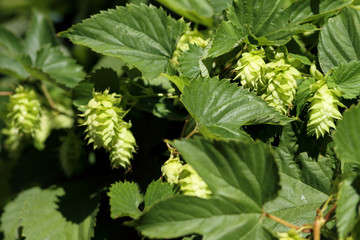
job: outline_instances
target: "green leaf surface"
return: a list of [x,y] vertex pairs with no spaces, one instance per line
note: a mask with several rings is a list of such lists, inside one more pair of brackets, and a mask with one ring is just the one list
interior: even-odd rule
[[[242,135],[240,127],[246,124],[266,124],[283,125],[294,120],[282,115],[260,98],[253,93],[239,87],[235,84],[231,84],[228,80],[219,81],[217,77],[211,78],[203,78],[199,77],[198,79],[191,81],[190,85],[184,87],[184,91],[181,99],[187,109],[198,124],[198,127],[206,127],[210,132],[212,128],[221,129],[225,133],[233,132]],[[221,131],[216,131],[216,135]]]
[[10,31],[2,27],[0,27],[0,47],[4,48],[6,51],[13,55],[20,55],[24,53],[24,47],[21,40]]
[[181,93],[182,92],[183,92],[184,87],[190,85],[190,79],[186,77],[182,76],[178,76],[174,75],[174,76],[165,75],[165,76],[168,80],[172,82],[177,86]]
[[337,16],[329,19],[320,32],[320,36],[318,48],[319,54],[319,59],[320,65],[324,73],[326,73],[331,69],[343,63],[349,62],[355,60],[360,60],[360,10],[356,10],[351,8],[346,8]]
[[43,13],[38,10],[32,10],[32,18],[26,33],[25,42],[25,48],[30,57],[33,63],[35,60],[38,52],[44,45],[49,44],[53,46],[56,45],[54,28],[49,18]]
[[[278,197],[274,200],[265,204],[264,209],[266,212],[276,216],[291,223],[299,226],[306,223],[310,223],[314,221],[316,215],[316,211],[328,197],[327,195],[319,191],[297,179],[283,173],[281,173],[281,183],[280,181],[281,189]],[[265,226],[272,231],[280,232],[284,232],[288,231],[288,227],[285,226],[269,219],[265,219],[264,222]]]
[[[95,217],[99,208],[96,207],[84,215],[84,209],[80,210],[84,216],[80,219],[72,220],[67,219],[64,215],[67,212],[63,208],[59,199],[64,197],[65,192],[63,188],[56,188],[43,190],[37,187],[34,187],[19,194],[19,196],[5,207],[6,211],[2,214],[2,221],[7,223],[2,225],[6,234],[5,239],[14,239],[13,236],[16,236],[19,227],[22,227],[22,234],[26,239],[33,240],[40,240],[51,239],[58,240],[63,239],[76,240],[80,239],[89,240],[93,237],[93,230],[95,223]],[[73,201],[78,199],[71,198]]]
[[339,90],[343,92],[342,97],[349,99],[356,98],[360,93],[360,61],[353,61],[346,63],[342,63],[334,69],[334,71],[330,77],[328,78],[327,83],[330,88],[338,89]]
[[136,229],[146,236],[153,238],[174,238],[190,234],[198,234],[203,235],[203,240],[242,240],[255,239],[268,240],[273,239],[272,235],[265,229],[260,224],[261,211],[254,211],[254,209],[239,206],[236,202],[221,198],[206,199],[184,196],[179,196],[156,204],[137,221],[135,223]]
[[228,6],[228,4],[232,4],[233,0],[208,0],[210,4],[213,8],[216,14],[220,13],[225,10]]
[[33,76],[44,81],[54,82],[60,85],[70,88],[74,88],[85,76],[82,67],[75,62],[71,57],[64,55],[58,47],[52,47],[49,45],[45,45],[41,50],[37,52],[36,60],[32,65],[29,60],[23,60],[23,64],[27,71]]
[[307,103],[309,98],[311,97],[313,93],[310,89],[310,87],[314,82],[315,84],[315,79],[313,78],[307,78],[309,79],[305,79],[298,87],[298,90],[297,90],[295,99],[296,105],[297,116],[299,116],[306,106],[306,102]]
[[270,150],[265,144],[259,142],[255,143],[227,142],[211,142],[200,138],[190,139],[191,140],[174,141],[174,145],[181,154],[185,161],[190,164],[207,184],[212,193],[216,196],[221,196],[232,199],[242,205],[254,208],[260,210],[261,205],[275,198],[279,189],[277,167],[274,156]]
[[175,51],[177,42],[186,28],[184,20],[176,20],[167,15],[162,9],[158,9],[153,6],[139,5],[134,5],[130,4],[125,7],[118,7],[114,10],[104,11],[85,20],[81,23],[73,26],[67,31],[59,35],[69,38],[72,42],[89,47],[94,51],[109,56],[119,58],[136,67],[142,72],[144,77],[148,79],[154,78],[165,72],[174,51]]
[[339,190],[338,194],[338,198],[336,210],[336,217],[337,221],[336,223],[340,238],[345,238],[353,229],[356,223],[356,220],[358,216],[358,206],[360,199],[360,197],[355,190],[351,185],[351,180],[348,179],[344,181]]
[[184,76],[191,78],[195,78],[199,76],[201,72],[201,67],[199,66],[204,65],[201,60],[202,57],[204,53],[204,49],[196,45],[190,44],[189,45],[189,50],[185,51],[179,59],[179,64],[181,75]]
[[118,182],[112,185],[109,190],[108,195],[110,197],[111,217],[114,218],[129,216],[136,219],[142,214],[138,207],[143,200],[143,197],[137,184],[133,182],[129,182],[125,181],[126,182]]
[[202,24],[202,25],[206,26],[211,27],[213,23],[213,19],[212,18],[214,14],[214,12],[213,7],[209,4],[208,0],[179,0],[175,1],[171,0],[156,0],[168,8],[182,16],[196,23]]
[[145,211],[149,208],[154,204],[159,201],[161,201],[169,198],[175,195],[176,193],[174,186],[167,182],[163,182],[162,180],[159,180],[151,182],[147,188],[144,198],[145,206]]
[[334,149],[336,154],[342,162],[347,162],[360,163],[360,147],[359,149],[360,143],[360,134],[358,134],[360,131],[360,104],[355,106],[351,106],[349,110],[345,110],[343,115],[343,119],[338,123],[337,129],[334,135],[334,139],[335,145]]
[[14,59],[8,56],[7,54],[3,53],[0,50],[0,73],[1,73],[23,79],[27,78],[29,75],[29,74],[25,69],[21,63]]

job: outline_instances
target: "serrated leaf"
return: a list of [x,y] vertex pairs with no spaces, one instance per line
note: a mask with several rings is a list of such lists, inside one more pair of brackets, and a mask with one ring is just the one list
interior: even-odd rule
[[[59,198],[64,196],[65,193],[63,188],[47,189],[45,190],[35,187],[19,194],[19,196],[12,202],[8,206],[2,217],[2,219],[10,220],[9,224],[12,226],[10,234],[13,234],[20,227],[22,227],[22,233],[25,238],[31,240],[35,240],[52,239],[57,240],[64,239],[75,240],[79,239],[90,240],[93,235],[93,229],[95,222],[95,217],[99,208],[97,206],[82,218],[77,221],[71,221],[65,218],[63,210],[59,205]],[[15,235],[7,235],[5,239],[13,239],[15,238],[9,238]],[[77,200],[73,198],[72,200]]]
[[32,18],[26,33],[25,42],[25,49],[34,63],[37,53],[44,45],[48,44],[54,46],[56,45],[55,36],[55,32],[52,24],[48,17],[43,13],[39,11],[34,9],[32,12]]
[[311,96],[314,93],[310,90],[310,86],[314,83],[315,83],[315,79],[313,78],[307,78],[309,79],[305,79],[298,87],[298,90],[297,90],[295,99],[296,105],[297,116],[299,116],[305,107],[308,100]]
[[216,57],[224,54],[230,51],[241,44],[244,40],[245,41],[248,35],[247,29],[243,27],[239,28],[240,27],[237,27],[229,21],[223,21],[219,26],[213,38],[210,48],[206,54],[206,57]]
[[144,198],[145,206],[145,211],[149,208],[154,204],[159,201],[161,201],[169,198],[175,195],[176,193],[174,186],[169,183],[165,182],[161,180],[157,180],[150,183],[147,188]]
[[345,62],[349,62],[355,60],[360,60],[360,10],[356,10],[351,8],[347,8],[342,10],[338,16],[328,19],[321,32],[320,31],[320,36],[318,48],[319,54],[319,59],[320,65],[324,73],[326,73],[331,69]]
[[[266,102],[252,92],[243,89],[235,84],[231,84],[228,80],[219,81],[217,77],[211,78],[199,78],[192,81],[189,86],[185,86],[181,100],[189,112],[198,124],[198,127],[206,127],[210,132],[212,128],[221,129],[227,133],[232,132],[242,135],[240,127],[246,124],[266,124],[283,125],[294,120],[283,116],[273,108],[269,106]],[[214,134],[220,134],[219,130]]]
[[240,206],[235,202],[226,199],[220,198],[207,199],[207,200],[194,197],[180,196],[159,203],[155,205],[147,212],[135,223],[136,229],[146,236],[153,238],[174,238],[190,234],[198,234],[203,235],[203,240],[242,240],[255,239],[268,240],[273,239],[272,235],[262,227],[260,222],[261,212]]
[[327,83],[330,88],[333,88],[342,91],[342,97],[349,99],[356,98],[360,93],[360,61],[353,61],[346,63],[342,63],[334,69],[334,71],[330,77],[328,78]]
[[7,52],[15,56],[16,55],[20,55],[24,53],[24,47],[21,40],[10,31],[2,27],[0,27],[0,47],[4,48]]
[[185,76],[191,78],[195,78],[199,76],[201,72],[200,65],[202,64],[201,59],[204,53],[204,49],[201,47],[196,45],[190,44],[189,45],[189,50],[185,51],[179,59],[179,64],[181,75],[181,76]]
[[263,143],[221,142],[216,141],[212,142],[198,138],[193,139],[176,141],[173,144],[187,163],[191,165],[207,184],[212,193],[216,196],[222,196],[252,207],[256,209],[266,202],[271,200],[276,196],[279,189],[278,180],[278,168],[275,162],[275,157],[267,147]]
[[164,75],[167,79],[175,84],[178,88],[180,92],[183,92],[183,88],[186,86],[190,85],[190,79],[186,77],[182,76],[176,76],[176,75],[174,76]]
[[336,217],[337,221],[336,223],[340,238],[345,238],[353,229],[356,223],[356,220],[358,216],[358,210],[357,212],[359,201],[360,201],[360,197],[355,190],[351,185],[351,180],[348,179],[344,181],[339,190],[338,194],[338,198],[336,210]]
[[174,51],[175,51],[177,42],[186,28],[184,20],[176,20],[167,15],[162,9],[158,9],[153,6],[139,5],[134,5],[130,4],[125,7],[119,7],[108,11],[104,11],[85,20],[81,23],[75,25],[59,35],[69,38],[72,42],[89,47],[94,51],[109,56],[119,58],[136,67],[142,72],[144,77],[148,79],[154,78],[165,72]]
[[198,129],[199,131],[205,138],[213,140],[233,140],[246,141],[250,141],[252,140],[251,136],[242,129],[235,129],[227,128],[226,126],[212,125],[214,126],[207,125],[209,126],[200,126]]
[[179,0],[175,1],[169,0],[156,0],[168,8],[182,16],[194,22],[201,24],[205,26],[211,27],[213,23],[213,19],[212,18],[214,14],[213,7],[209,4],[208,0]]
[[109,190],[108,195],[110,197],[111,217],[114,218],[129,216],[136,219],[142,214],[138,207],[143,200],[143,197],[137,184],[133,182],[129,182],[125,181],[126,182],[118,182],[112,185]]
[[33,76],[44,81],[54,82],[63,86],[70,88],[74,88],[85,76],[81,66],[76,64],[75,60],[70,57],[63,54],[58,47],[52,47],[49,45],[45,45],[41,50],[37,52],[36,60],[33,64],[28,60],[24,59],[22,63],[26,70]]
[[[281,190],[278,197],[274,200],[265,204],[264,209],[266,212],[276,216],[291,223],[299,226],[306,223],[310,223],[314,221],[316,215],[316,211],[328,197],[327,195],[319,191],[297,179],[283,173],[280,174],[281,182]],[[283,225],[268,219],[264,219],[264,224],[269,230],[277,232],[285,232],[289,229]]]
[[335,145],[334,149],[336,154],[342,162],[347,162],[360,163],[360,147],[359,149],[360,143],[360,135],[358,134],[360,131],[360,105],[352,106],[349,110],[345,110],[343,115],[343,119],[338,123],[337,129],[334,135],[334,139]]

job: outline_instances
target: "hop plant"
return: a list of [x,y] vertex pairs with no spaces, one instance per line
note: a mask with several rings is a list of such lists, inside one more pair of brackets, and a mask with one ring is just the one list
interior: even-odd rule
[[237,71],[236,79],[240,78],[241,85],[245,88],[249,88],[258,91],[259,89],[264,87],[263,77],[264,77],[266,66],[266,64],[263,58],[265,57],[265,52],[262,48],[259,50],[253,50],[249,52],[243,53],[241,58],[238,60],[236,68],[233,70]]
[[171,158],[166,161],[161,168],[162,174],[166,179],[169,183],[173,184],[177,184],[179,183],[179,179],[182,169],[182,163],[179,157],[177,156],[178,157]]
[[196,30],[191,30],[193,31],[187,31],[183,34],[179,40],[176,50],[175,50],[173,55],[173,59],[177,60],[181,55],[182,53],[183,52],[189,49],[189,44],[193,44],[198,46],[204,48],[206,47],[209,41],[209,39],[206,39],[205,41],[203,34],[202,34]]
[[3,131],[3,133],[9,135],[9,136],[14,134],[27,135],[33,136],[36,130],[40,128],[41,106],[36,94],[33,90],[26,89],[22,86],[20,86],[15,89],[15,94],[11,95],[7,107],[8,112],[7,117],[8,120],[7,123],[8,130]]
[[180,189],[183,193],[184,195],[195,196],[202,198],[206,198],[210,197],[211,193],[211,191],[209,190],[207,185],[203,180],[192,167],[191,165],[187,164],[186,164],[182,166],[182,169],[179,177],[179,181]]
[[106,149],[110,149],[114,145],[116,144],[118,136],[120,135],[120,124],[122,120],[121,116],[124,111],[120,108],[116,106],[120,103],[120,97],[115,93],[109,94],[109,90],[105,90],[104,92],[93,92],[93,98],[89,101],[87,106],[85,106],[86,110],[85,113],[80,115],[85,118],[83,125],[88,127],[85,129],[86,135],[85,139],[88,139],[88,144],[93,143],[94,149],[102,147]]
[[129,160],[133,158],[133,154],[135,151],[136,142],[134,137],[131,131],[130,132],[131,124],[132,123],[127,123],[123,120],[120,125],[120,131],[118,135],[117,134],[116,142],[112,148],[110,150],[110,158],[112,167],[117,168],[120,166],[124,168],[127,168],[131,165]]
[[265,82],[267,86],[265,92],[262,96],[263,99],[268,102],[270,106],[272,106],[281,113],[286,114],[289,107],[291,108],[293,102],[297,87],[296,79],[301,78],[301,73],[297,69],[286,63],[284,59],[279,59],[279,60],[272,62],[266,64],[267,71],[264,77]]
[[338,109],[338,106],[345,107],[341,102],[340,104],[339,98],[341,95],[339,91],[333,89],[329,89],[325,82],[325,79],[322,79],[317,82],[311,86],[311,90],[317,90],[313,97],[308,100],[311,102],[309,110],[309,120],[307,126],[307,133],[311,136],[316,135],[316,138],[322,137],[329,132],[331,128],[335,129],[336,127],[334,121],[336,119],[342,119],[342,116]]

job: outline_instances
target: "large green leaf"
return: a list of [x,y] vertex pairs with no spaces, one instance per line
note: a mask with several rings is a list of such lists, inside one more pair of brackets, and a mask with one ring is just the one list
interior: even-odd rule
[[276,196],[279,189],[277,167],[274,156],[268,148],[262,143],[221,142],[213,141],[215,142],[206,141],[200,138],[196,138],[188,140],[175,141],[174,145],[188,163],[192,166],[208,185],[210,189],[215,196],[221,196],[232,199],[240,203],[257,208],[266,202],[271,200]]
[[2,53],[0,50],[0,73],[6,74],[7,75],[14,76],[18,78],[23,79],[27,78],[29,75],[29,74],[25,69],[22,64],[17,61],[17,60],[10,57],[9,56],[8,54]]
[[136,218],[141,215],[141,211],[139,209],[139,204],[143,201],[143,197],[137,184],[133,182],[129,182],[125,181],[126,182],[118,182],[112,185],[109,190],[108,194],[110,198],[111,216],[112,218],[116,218],[125,216],[129,216],[133,218]]
[[[291,223],[299,226],[306,223],[310,223],[314,221],[316,215],[316,211],[321,205],[328,197],[327,195],[304,183],[303,182],[288,175],[281,173],[281,190],[278,197],[274,200],[265,204],[264,209],[267,213],[274,215]],[[283,225],[269,219],[265,219],[264,223],[267,228],[273,231],[280,232],[288,231],[288,228]]]
[[0,27],[0,47],[4,48],[7,52],[13,55],[20,55],[24,53],[24,48],[22,43],[20,39],[11,32],[8,30],[2,27]]
[[172,238],[194,233],[203,235],[203,240],[273,239],[270,233],[261,226],[262,205],[275,198],[280,187],[278,183],[279,178],[277,165],[270,149],[264,143],[212,142],[199,138],[191,139],[174,141],[173,146],[175,146],[182,156],[197,172],[207,184],[213,195],[210,199],[204,199],[182,196],[162,201],[155,205],[135,222],[136,228],[147,236],[161,238]]
[[76,24],[67,31],[60,34],[60,36],[68,37],[72,42],[89,47],[96,52],[106,55],[119,58],[136,67],[142,72],[144,77],[148,79],[154,78],[166,71],[167,67],[181,35],[185,31],[186,27],[184,20],[176,20],[167,15],[162,9],[158,9],[153,6],[139,5],[130,5],[124,7],[120,7],[95,15],[79,24]]
[[352,61],[348,63],[342,63],[334,69],[334,71],[332,75],[328,78],[327,82],[329,87],[337,89],[343,92],[342,97],[349,99],[356,98],[360,93],[360,61]]
[[201,60],[202,57],[204,53],[204,51],[202,47],[196,45],[190,44],[189,46],[189,50],[185,51],[179,59],[179,64],[181,75],[184,76],[191,78],[195,78],[200,75],[201,71],[201,65],[203,65],[204,66]]
[[172,10],[182,16],[192,21],[209,27],[212,26],[213,22],[212,16],[213,18],[214,12],[213,7],[209,4],[208,0],[179,0],[175,1],[169,0],[156,0],[168,8]]
[[37,53],[44,45],[49,44],[54,46],[56,45],[55,36],[55,32],[52,24],[49,18],[43,13],[37,10],[33,10],[32,14],[32,18],[26,33],[25,44],[26,50],[33,62],[35,61]]
[[345,238],[353,229],[356,223],[356,220],[358,216],[358,206],[360,199],[360,197],[355,190],[351,185],[351,180],[347,178],[342,184],[339,190],[338,197],[336,212],[336,217],[337,221],[336,223],[340,238]]
[[63,86],[70,88],[74,88],[85,76],[81,66],[76,64],[75,60],[68,56],[64,55],[58,47],[53,47],[49,45],[45,45],[42,49],[37,52],[36,59],[31,65],[31,60],[23,60],[23,64],[27,71],[33,76],[39,79],[46,81],[55,82]]
[[269,240],[273,238],[269,232],[262,227],[260,222],[261,212],[250,208],[240,206],[235,202],[221,198],[216,198],[207,200],[194,197],[180,196],[159,203],[155,205],[136,222],[136,229],[146,236],[153,238],[174,238],[194,233],[203,235],[203,240],[245,240],[254,239]]
[[336,154],[342,162],[347,162],[360,163],[360,147],[359,149],[360,143],[360,134],[358,134],[360,131],[360,105],[353,106],[348,110],[344,111],[343,119],[339,123],[336,131],[334,135],[335,149]]
[[[98,210],[97,206],[82,217],[77,213],[76,219],[66,219],[66,211],[59,202],[59,199],[64,197],[65,192],[63,188],[56,188],[43,190],[37,187],[33,188],[23,192],[13,201],[6,206],[2,218],[2,228],[5,234],[5,239],[15,239],[12,237],[17,236],[18,228],[22,227],[22,233],[25,238],[29,240],[35,240],[52,239],[56,240],[65,239],[73,240],[84,239],[84,240],[89,239],[93,236],[93,230],[95,223],[95,217]],[[84,209],[78,206],[76,210],[84,214]],[[72,198],[72,202],[79,199]],[[76,207],[79,203],[75,203]]]
[[144,197],[145,209],[146,210],[152,206],[154,204],[159,201],[161,201],[169,198],[175,195],[175,187],[169,183],[167,182],[163,182],[162,180],[158,180],[150,183],[148,186]]
[[356,10],[351,8],[347,8],[342,10],[340,14],[334,18],[330,18],[324,26],[320,34],[320,38],[318,47],[319,53],[319,61],[322,69],[325,74],[331,69],[345,62],[349,62],[355,60],[360,60],[360,10]]
[[203,78],[199,77],[198,79],[191,81],[190,85],[184,87],[184,91],[181,99],[188,111],[196,121],[200,129],[205,128],[209,131],[221,136],[225,131],[225,136],[229,136],[228,133],[238,134],[242,135],[240,127],[246,124],[268,124],[283,125],[294,120],[282,115],[260,98],[253,93],[239,87],[235,84],[231,84],[228,80],[219,81],[217,77],[211,78]]

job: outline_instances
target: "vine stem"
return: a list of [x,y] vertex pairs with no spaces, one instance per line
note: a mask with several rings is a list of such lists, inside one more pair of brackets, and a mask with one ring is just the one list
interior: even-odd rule
[[12,92],[0,92],[0,96],[8,96],[12,95]]
[[321,227],[322,217],[320,216],[316,216],[314,224],[313,233],[313,240],[321,240]]
[[197,126],[197,124],[194,129],[194,130],[191,131],[185,138],[187,139],[191,137],[193,135],[197,133],[198,133]]
[[329,211],[325,217],[324,216],[324,221],[327,222],[331,216],[334,211],[336,210],[337,204],[334,204]]
[[300,229],[298,228],[301,228],[284,220],[280,218],[275,216],[268,213],[264,213],[265,216],[273,220],[290,228]]

